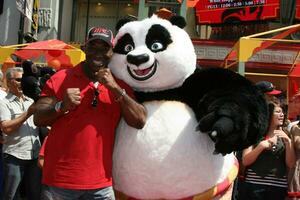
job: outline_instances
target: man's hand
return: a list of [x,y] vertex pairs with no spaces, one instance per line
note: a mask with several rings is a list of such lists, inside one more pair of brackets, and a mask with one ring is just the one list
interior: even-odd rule
[[65,95],[64,95],[62,111],[66,111],[73,110],[79,105],[80,105],[81,101],[80,90],[79,88],[68,88],[66,91]]
[[108,89],[112,90],[110,89],[115,89],[119,87],[114,78],[112,75],[112,74],[109,68],[101,68],[97,73],[96,71],[96,76],[99,83],[105,85]]

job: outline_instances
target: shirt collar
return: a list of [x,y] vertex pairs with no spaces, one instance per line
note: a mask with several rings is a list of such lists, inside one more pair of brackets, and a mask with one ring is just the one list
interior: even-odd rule
[[[6,98],[7,98],[9,102],[12,102],[16,100],[17,98],[19,101],[19,98],[13,94],[9,92],[10,93],[8,93]],[[29,101],[32,100],[28,97],[24,95],[24,101]]]

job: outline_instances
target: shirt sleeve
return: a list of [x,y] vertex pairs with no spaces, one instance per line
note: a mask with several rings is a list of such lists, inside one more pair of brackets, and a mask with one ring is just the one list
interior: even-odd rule
[[6,104],[3,100],[0,100],[0,121],[3,122],[1,121],[11,120],[11,113]]
[[46,136],[41,147],[39,152],[39,156],[44,157],[45,153],[45,147],[47,142],[48,136]]
[[55,96],[55,94],[53,84],[53,79],[51,78],[49,79],[48,79],[44,87],[43,88],[43,89],[40,95],[42,97],[51,96]]

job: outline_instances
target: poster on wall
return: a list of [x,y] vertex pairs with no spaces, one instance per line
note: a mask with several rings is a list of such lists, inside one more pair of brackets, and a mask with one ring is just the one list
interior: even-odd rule
[[202,0],[197,3],[195,7],[196,14],[197,20],[199,24],[215,24],[234,23],[246,21],[251,21],[264,20],[275,19],[279,16],[279,12],[280,0]]

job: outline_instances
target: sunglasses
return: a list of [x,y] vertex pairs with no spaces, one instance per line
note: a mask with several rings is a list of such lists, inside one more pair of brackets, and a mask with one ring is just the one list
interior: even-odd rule
[[91,104],[93,108],[94,107],[97,107],[98,103],[98,97],[100,93],[96,88],[94,92],[94,97]]
[[18,82],[21,82],[22,78],[12,78],[9,80],[14,80]]

